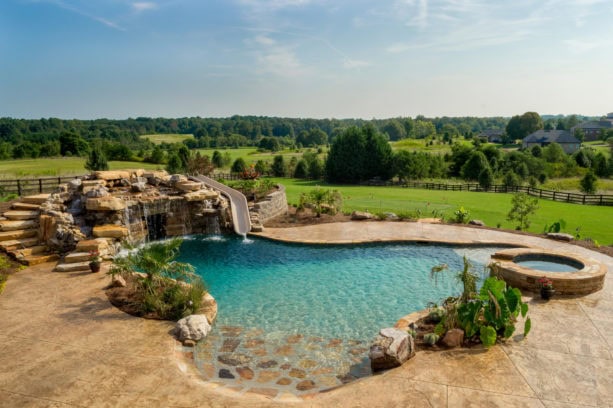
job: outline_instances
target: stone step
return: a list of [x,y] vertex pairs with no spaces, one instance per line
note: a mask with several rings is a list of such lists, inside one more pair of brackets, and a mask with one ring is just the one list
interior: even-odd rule
[[38,226],[35,220],[7,220],[3,221],[0,221],[0,231],[9,231],[29,229],[35,228]]
[[20,230],[0,232],[0,241],[6,241],[37,237],[38,230],[34,229],[27,230]]
[[123,238],[128,236],[128,228],[118,225],[111,224],[102,225],[94,226],[93,231],[93,236],[97,238]]
[[47,247],[43,245],[37,245],[27,248],[18,248],[14,250],[10,251],[16,259],[19,259],[20,257],[24,257],[32,255],[39,255],[44,253],[47,251]]
[[39,205],[43,203],[49,198],[50,194],[46,193],[42,193],[44,194],[39,194],[35,195],[25,196],[21,198],[21,202],[31,204],[35,204]]
[[12,210],[4,213],[3,216],[10,220],[28,220],[37,219],[39,216],[39,211],[20,211]]
[[80,262],[78,263],[65,263],[59,264],[55,267],[54,271],[59,272],[65,272],[86,271],[90,271],[89,262]]
[[38,211],[40,209],[40,205],[21,202],[16,202],[11,205],[11,209],[16,210],[34,211]]
[[41,255],[30,255],[17,260],[20,262],[29,266],[37,265],[43,263],[50,262],[54,262],[60,259],[59,254],[43,254]]
[[90,253],[88,252],[74,252],[65,256],[64,260],[64,264],[77,263],[89,262],[90,258]]
[[109,249],[109,244],[107,239],[101,238],[97,238],[99,239],[85,240],[79,241],[76,246],[76,252],[83,252],[98,251],[101,255],[107,253]]
[[27,248],[35,246],[39,243],[38,237],[32,237],[34,238],[29,238],[9,240],[4,241],[0,242],[0,248],[7,252],[15,251],[15,250]]

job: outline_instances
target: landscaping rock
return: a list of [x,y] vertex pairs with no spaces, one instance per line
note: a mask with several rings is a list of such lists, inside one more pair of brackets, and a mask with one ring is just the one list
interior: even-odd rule
[[252,357],[248,355],[237,353],[233,353],[229,354],[218,355],[218,361],[224,364],[231,366],[235,366],[244,365],[252,361]]
[[122,276],[118,275],[113,275],[110,287],[126,287],[127,284],[125,280]]
[[68,188],[72,190],[79,190],[79,189],[82,185],[82,181],[80,178],[76,178],[69,181],[68,182]]
[[384,214],[385,220],[398,220],[399,218],[395,213],[391,212],[387,212],[385,213]]
[[315,383],[311,380],[303,380],[296,385],[296,389],[300,391],[306,391],[311,389],[315,387]]
[[131,188],[132,192],[142,192],[146,190],[146,183],[144,182],[136,182],[131,185]]
[[211,329],[211,327],[205,315],[190,315],[178,321],[175,327],[175,334],[180,341],[183,341],[187,339],[198,341],[207,336]]
[[470,225],[481,226],[486,226],[486,224],[481,220],[476,219],[474,220],[470,220],[469,223]]
[[545,235],[549,238],[562,241],[569,242],[573,240],[574,239],[573,235],[564,233],[548,233]]
[[414,339],[407,332],[393,328],[386,328],[381,330],[378,336],[370,348],[369,357],[371,361],[371,367],[373,371],[378,371],[392,368],[400,366],[415,354]]
[[218,374],[219,376],[219,378],[229,379],[233,379],[236,377],[227,369],[220,369]]
[[93,227],[93,236],[97,238],[122,238],[128,236],[128,228],[116,225],[101,225]]
[[246,380],[250,380],[254,378],[254,371],[248,367],[240,367],[236,369],[237,372],[241,378]]
[[95,171],[94,174],[96,179],[101,180],[112,180],[129,179],[131,175],[130,171]]
[[86,206],[87,210],[98,211],[123,211],[126,207],[126,202],[120,198],[116,197],[108,196],[103,197],[93,198],[88,198],[86,202]]
[[189,339],[185,339],[182,344],[186,347],[195,347],[196,345],[196,341]]
[[374,215],[368,212],[357,211],[353,211],[351,215],[351,220],[369,220],[374,219]]
[[104,186],[100,185],[97,185],[97,186],[89,188],[88,186],[87,190],[84,186],[84,192],[87,198],[99,198],[108,196],[110,194],[108,189]]
[[442,339],[441,344],[446,347],[452,348],[461,346],[463,342],[464,338],[464,331],[456,328],[457,329],[452,329],[448,331]]

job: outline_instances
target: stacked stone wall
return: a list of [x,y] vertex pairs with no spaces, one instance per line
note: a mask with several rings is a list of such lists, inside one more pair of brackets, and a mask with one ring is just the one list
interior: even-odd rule
[[269,194],[261,201],[255,204],[253,211],[257,213],[260,223],[264,224],[269,220],[278,216],[284,215],[287,213],[288,207],[287,199],[284,185],[278,185],[278,190]]

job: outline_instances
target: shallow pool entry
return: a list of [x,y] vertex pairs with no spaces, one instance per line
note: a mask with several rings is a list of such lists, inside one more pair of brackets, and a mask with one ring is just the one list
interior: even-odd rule
[[426,308],[429,302],[440,302],[446,297],[461,292],[453,273],[440,275],[436,283],[429,277],[432,266],[446,263],[452,272],[462,269],[462,256],[466,255],[479,271],[489,260],[489,256],[499,248],[466,248],[398,243],[357,245],[305,245],[285,244],[257,238],[245,240],[241,238],[218,236],[212,237],[196,236],[188,238],[182,245],[180,260],[194,265],[218,303],[218,315],[212,333],[194,349],[194,361],[205,379],[224,384],[237,391],[257,392],[272,397],[288,392],[299,395],[322,391],[371,374],[367,351],[372,340],[381,328],[393,326],[399,318],[411,312]]

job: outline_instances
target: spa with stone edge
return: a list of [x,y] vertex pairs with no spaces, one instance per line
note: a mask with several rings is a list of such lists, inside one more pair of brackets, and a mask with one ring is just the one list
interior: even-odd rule
[[[399,366],[413,356],[417,348],[440,350],[461,346],[470,347],[482,343],[487,346],[518,333],[531,331],[528,307],[517,288],[536,292],[538,278],[549,277],[560,294],[583,295],[602,289],[607,267],[591,259],[537,249],[511,248],[501,245],[480,246],[401,242],[331,245],[285,243],[253,236],[243,237],[231,233],[237,231],[236,218],[246,215],[248,230],[263,231],[262,222],[285,213],[288,204],[282,186],[274,186],[260,201],[247,206],[249,214],[238,214],[231,196],[202,180],[160,171],[127,170],[94,172],[91,177],[76,179],[60,187],[57,193],[24,198],[22,213],[31,205],[40,206],[40,213],[27,218],[22,214],[5,214],[37,228],[34,234],[18,235],[1,243],[2,248],[27,265],[59,259],[56,272],[87,271],[92,252],[106,260],[119,259],[124,243],[139,244],[183,236],[179,254],[174,252],[172,260],[194,267],[193,272],[208,285],[201,309],[179,321],[175,330],[177,354],[188,358],[204,380],[238,392],[254,392],[273,398],[288,392],[300,397],[334,388],[379,371]],[[524,261],[552,262],[576,269],[572,272],[552,272],[521,266]],[[115,274],[111,286],[119,288],[129,285],[121,274]],[[502,307],[507,317],[491,315],[491,310]],[[448,316],[458,311],[455,322]]]

